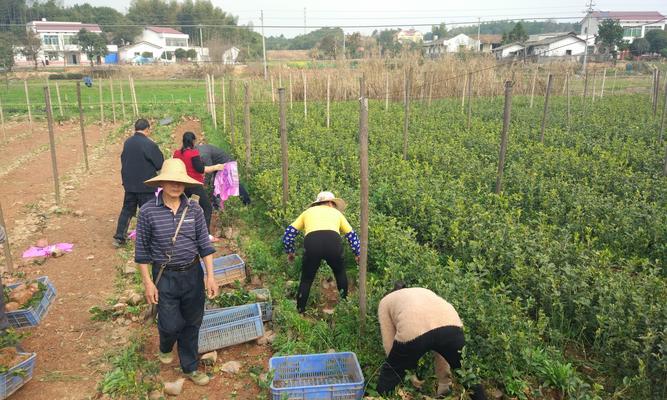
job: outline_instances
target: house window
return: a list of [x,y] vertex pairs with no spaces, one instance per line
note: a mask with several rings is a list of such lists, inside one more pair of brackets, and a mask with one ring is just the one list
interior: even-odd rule
[[625,27],[624,30],[623,36],[626,37],[632,37],[634,38],[641,37],[641,27]]
[[183,47],[187,47],[187,39],[175,38],[166,38],[166,46]]
[[70,45],[75,44],[74,36],[72,35],[64,35],[63,38],[63,45]]
[[651,30],[659,30],[663,28],[660,26],[645,26],[645,33]]
[[48,60],[54,61],[59,59],[58,53],[56,52],[47,52],[46,55]]
[[43,38],[43,44],[46,45],[56,45],[56,47],[59,43],[58,36],[56,35],[44,35]]
[[566,50],[565,54],[569,56],[573,55],[572,54],[572,50]]

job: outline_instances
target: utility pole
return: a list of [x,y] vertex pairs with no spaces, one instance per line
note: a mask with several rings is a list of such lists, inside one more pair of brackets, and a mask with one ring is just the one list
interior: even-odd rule
[[263,61],[264,79],[267,80],[268,75],[267,68],[266,49],[265,38],[264,29],[264,25],[263,10],[261,10],[261,17],[260,15],[261,25],[262,44],[263,50]]
[[585,76],[587,69],[588,48],[588,44],[590,32],[590,24],[592,17],[593,7],[594,5],[593,0],[589,0],[587,7],[587,14],[586,39],[586,43],[583,64],[583,70]]
[[477,40],[477,52],[481,52],[481,43],[480,38],[481,22],[481,18],[478,17],[478,21]]
[[203,58],[203,40],[202,29],[202,25],[200,24],[198,25],[199,29],[200,45],[200,51],[199,49],[200,57],[200,62]]
[[305,6],[303,11],[304,13],[304,35],[306,35],[307,31],[306,27],[307,25],[307,19],[306,15],[307,15],[306,7]]

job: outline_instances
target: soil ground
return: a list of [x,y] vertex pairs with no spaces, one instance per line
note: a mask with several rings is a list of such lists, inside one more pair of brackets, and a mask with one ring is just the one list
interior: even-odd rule
[[[125,262],[111,245],[123,194],[120,177],[119,156],[124,138],[106,140],[117,129],[109,125],[87,127],[91,173],[85,173],[78,124],[68,123],[56,128],[58,164],[62,188],[62,203],[60,208],[54,207],[53,184],[48,150],[38,151],[49,140],[43,127],[30,132],[26,124],[14,124],[12,131],[26,131],[24,139],[0,141],[0,171],[8,171],[0,175],[0,192],[12,247],[15,267],[28,279],[46,274],[56,287],[57,297],[39,326],[28,330],[30,336],[22,342],[23,347],[38,354],[34,378],[13,395],[11,399],[88,399],[97,397],[96,385],[109,369],[105,355],[117,351],[126,346],[133,332],[139,328],[138,321],[94,322],[88,310],[93,306],[104,305],[116,292],[114,276]],[[196,387],[187,381],[181,399],[222,398],[256,398],[260,390],[246,371],[254,366],[266,369],[271,348],[250,343],[219,350],[218,364],[233,360],[242,362],[241,372],[234,376],[224,373],[216,373],[208,387]],[[20,260],[20,253],[41,238],[47,238],[50,243],[66,242],[75,244],[73,252],[38,263]],[[175,380],[179,375],[175,365],[162,367],[160,375],[164,381]],[[155,328],[149,341],[146,357],[154,357],[159,337]],[[174,128],[176,138],[187,128],[201,132],[195,120]],[[233,250],[234,240],[220,242],[219,255]],[[5,283],[17,279],[6,277]]]

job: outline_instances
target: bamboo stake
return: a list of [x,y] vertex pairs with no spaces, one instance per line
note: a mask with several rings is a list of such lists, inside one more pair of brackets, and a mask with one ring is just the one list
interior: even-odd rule
[[532,82],[531,91],[530,104],[530,108],[533,108],[534,100],[534,94],[537,76],[538,72],[538,68],[536,68],[534,73]]
[[26,101],[28,113],[29,123],[31,131],[32,133],[34,129],[32,116],[31,109],[28,87],[27,82],[28,81],[24,80],[24,86]]
[[6,267],[6,272],[11,273],[14,271],[13,265],[13,261],[11,251],[9,235],[8,229],[4,218],[4,214],[2,209],[2,205],[0,203],[0,223],[5,230],[5,240],[3,244],[4,248],[5,263]]
[[549,108],[549,102],[552,85],[553,78],[552,74],[549,74],[547,80],[547,86],[545,96],[543,115],[541,126],[540,141],[544,145],[544,135],[548,116]]
[[617,72],[617,70],[614,70],[614,75],[612,83],[612,95],[614,95],[616,86]]
[[250,92],[248,82],[244,82],[244,115],[245,137],[245,147],[246,165],[246,169],[249,171],[251,167],[251,132],[250,109]]
[[463,113],[465,109],[465,96],[466,90],[468,83],[468,79],[469,75],[470,74],[466,73],[464,83],[462,88],[461,97],[461,112]]
[[662,115],[661,120],[659,138],[659,143],[662,144],[665,130],[665,126],[667,117],[667,78],[665,81],[665,85],[664,102]]
[[303,91],[304,111],[304,118],[307,118],[307,78],[305,72],[305,71],[302,72],[303,86]]
[[567,124],[569,130],[571,123],[571,100],[570,81],[569,74],[568,72],[566,76],[566,80],[567,110]]
[[407,161],[408,146],[409,124],[410,101],[411,85],[411,74],[406,71],[405,87],[404,94],[405,92],[404,105],[404,114],[403,137],[403,159]]
[[59,110],[60,117],[63,117],[64,115],[62,105],[60,92],[59,88],[59,84],[57,80],[56,79],[55,83],[57,98]]
[[120,88],[120,97],[121,109],[122,113],[123,121],[126,121],[126,119],[125,102],[124,97],[123,84],[121,79],[119,86]]
[[76,87],[79,116],[80,127],[82,139],[82,143],[86,172],[89,172],[89,167],[86,138],[84,126],[84,119],[83,108],[81,98],[81,91],[80,82],[77,82]]
[[388,111],[389,105],[389,74],[387,71],[386,75],[385,94],[385,111]]
[[113,79],[111,78],[110,77],[109,81],[111,97],[112,113],[113,119],[113,123],[116,124],[117,122],[116,108],[113,84]]
[[7,140],[5,123],[4,116],[4,114],[1,99],[0,102],[0,128],[1,128],[3,133],[3,137],[5,141]]
[[605,68],[603,72],[603,76],[601,89],[600,94],[600,98],[603,98],[604,96],[604,92],[606,80],[606,73],[607,69]]
[[222,81],[222,98],[223,118],[223,133],[226,132],[226,128],[227,124],[226,117],[227,112],[226,111],[226,100],[225,83],[225,79],[223,74]]
[[327,75],[326,93],[326,125],[327,129],[330,128],[330,77],[331,76]]
[[230,78],[229,83],[229,101],[230,105],[229,109],[230,117],[230,134],[232,150],[234,148],[235,144],[235,99],[234,80]]
[[593,76],[592,91],[591,101],[592,105],[595,101],[596,93],[597,73],[597,71]]
[[506,81],[505,86],[505,98],[503,118],[503,124],[499,154],[496,185],[495,186],[495,193],[500,194],[502,190],[502,180],[504,172],[505,161],[507,149],[509,130],[511,115],[512,91],[513,83],[510,81]]
[[49,136],[50,149],[55,193],[55,197],[56,205],[60,206],[60,193],[59,178],[57,166],[57,162],[54,133],[53,120],[51,106],[50,92],[48,87],[44,86],[44,92]]
[[275,99],[274,84],[274,80],[273,75],[271,75],[270,80],[271,89],[271,93],[272,103],[275,103]]
[[288,199],[288,153],[287,130],[286,114],[285,89],[283,88],[279,88],[279,100],[280,132],[282,167],[282,196],[283,218],[285,218],[287,209]]
[[211,75],[210,85],[211,101],[211,105],[212,117],[214,129],[215,130],[217,131],[217,111],[215,93],[215,80],[214,75]]
[[293,88],[292,80],[292,76],[290,72],[289,77],[289,92],[290,106],[290,110],[294,109],[293,108],[293,91],[292,86]]
[[473,92],[472,87],[473,73],[469,71],[468,80],[468,97],[467,118],[467,129],[469,130],[471,127],[472,105],[472,96]]
[[100,111],[100,124],[103,125],[104,123],[104,117],[103,102],[104,104],[103,95],[103,79],[101,78],[100,77],[98,87],[99,95],[99,99],[100,105],[99,103]]
[[362,76],[360,86],[360,121],[359,125],[360,169],[360,237],[359,274],[359,301],[360,323],[360,333],[364,335],[366,328],[367,300],[366,288],[367,284],[367,267],[369,219],[369,180],[368,145],[368,100],[365,96],[365,84],[364,79]]

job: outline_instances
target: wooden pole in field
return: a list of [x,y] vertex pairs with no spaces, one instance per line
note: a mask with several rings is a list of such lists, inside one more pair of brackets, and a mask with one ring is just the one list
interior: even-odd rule
[[387,72],[386,75],[385,94],[385,111],[388,111],[389,105],[389,72]]
[[663,110],[661,120],[659,138],[659,143],[662,144],[664,135],[667,116],[667,78],[665,81],[665,88]]
[[571,123],[571,100],[570,83],[569,72],[566,76],[566,86],[567,106],[567,124],[569,130]]
[[326,92],[326,125],[327,129],[330,128],[330,77],[331,76],[327,75]]
[[117,122],[116,108],[113,84],[113,80],[111,77],[109,80],[111,98],[112,112],[113,119],[113,123],[116,124]]
[[360,164],[360,242],[359,269],[359,301],[360,323],[360,334],[365,334],[366,330],[367,298],[367,271],[369,216],[369,180],[368,145],[368,100],[365,96],[365,82],[363,76],[360,80],[360,111],[359,132]]
[[56,205],[60,206],[60,194],[59,177],[58,173],[54,133],[53,120],[51,105],[50,93],[49,88],[45,85],[44,92],[47,117],[49,136],[50,148],[52,167],[54,182],[55,195]]
[[121,109],[122,113],[123,121],[126,121],[126,115],[125,106],[124,93],[122,79],[119,84],[120,90],[120,97]]
[[472,105],[472,85],[473,73],[469,71],[468,80],[468,93],[467,98],[468,96],[467,115],[467,129],[469,130],[471,127]]
[[2,205],[0,203],[0,222],[1,226],[5,229],[5,239],[3,244],[4,248],[5,263],[6,267],[6,272],[12,273],[14,269],[13,266],[13,261],[12,257],[11,252],[10,242],[8,229],[4,218],[4,214],[2,209]]
[[56,92],[59,110],[60,117],[63,117],[64,115],[62,105],[61,98],[58,81],[56,80],[55,82]]
[[433,74],[429,74],[428,94],[428,106],[430,107],[432,103],[432,99],[433,81]]
[[210,116],[211,112],[211,97],[210,92],[211,94],[210,86],[211,82],[210,81],[210,75],[206,74],[205,82],[206,86],[206,105],[207,111]]
[[595,101],[596,93],[597,73],[597,72],[596,71],[593,75],[592,92],[591,101],[592,105]]
[[409,124],[410,104],[411,82],[411,71],[406,71],[405,87],[404,110],[403,138],[403,159],[407,161],[408,151],[408,146]]
[[659,101],[659,92],[660,77],[661,71],[656,69],[655,82],[654,100],[653,105],[653,117],[655,118],[657,114],[657,109]]
[[667,176],[667,144],[665,147],[665,155],[663,169],[663,176]]
[[656,74],[656,70],[654,66],[652,71],[651,86],[651,90],[650,94],[651,104],[654,104],[655,98],[655,88]]
[[139,114],[135,89],[134,82],[132,76],[129,76],[129,87],[132,101],[132,105],[133,113],[134,117],[137,118]]
[[210,87],[211,91],[210,90],[211,96],[211,108],[212,114],[211,112],[212,117],[214,130],[218,130],[217,121],[217,111],[215,93],[215,80],[214,75],[211,75]]
[[547,80],[547,84],[545,96],[543,115],[541,126],[540,138],[540,142],[544,145],[544,135],[548,116],[549,108],[549,102],[553,79],[553,75],[549,73]]
[[612,84],[611,94],[614,95],[616,86],[617,75],[617,71],[615,68],[614,73]]
[[32,117],[30,100],[29,95],[27,80],[24,80],[24,88],[26,100],[28,115],[29,123],[31,131],[31,132],[34,130]]
[[278,81],[279,87],[283,87],[282,74],[282,72],[279,72],[279,83]]
[[503,118],[503,124],[499,154],[496,185],[495,186],[495,193],[500,194],[502,190],[502,181],[504,170],[506,154],[508,142],[508,138],[511,115],[512,92],[513,82],[509,81],[506,81],[505,86],[505,100]]
[[468,75],[466,72],[464,83],[462,88],[461,97],[461,111],[463,114],[465,107],[465,96],[466,88],[468,84]]
[[293,108],[293,91],[292,76],[290,72],[289,77],[289,94],[290,106],[290,110],[294,109]]
[[251,132],[250,109],[250,91],[248,82],[244,82],[244,115],[245,137],[245,146],[246,168],[249,171],[251,167]]
[[90,171],[89,170],[89,166],[87,150],[87,145],[84,124],[84,119],[83,108],[81,98],[81,89],[80,82],[76,83],[77,100],[78,106],[80,127],[81,133],[83,150],[86,172]]
[[226,111],[226,99],[225,82],[225,78],[223,74],[221,88],[222,86],[222,100],[223,120],[223,133],[226,132],[226,124],[227,126],[226,116],[227,112]]
[[275,103],[275,97],[274,84],[274,80],[273,75],[271,75],[270,80],[271,89],[271,93],[272,103]]
[[607,70],[606,67],[603,71],[602,86],[601,84],[600,98],[602,98],[604,97],[604,93],[606,80],[606,72]]
[[303,91],[304,111],[304,118],[307,118],[307,78],[305,72],[305,71],[302,72],[303,86]]
[[530,108],[533,108],[534,102],[534,95],[537,77],[538,72],[538,68],[536,68],[534,72],[533,78],[532,81],[531,89],[530,104]]
[[588,83],[589,81],[588,76],[589,78],[588,72],[586,72],[584,78],[584,89],[582,93],[582,98],[586,99],[588,92]]
[[100,124],[103,125],[104,123],[104,111],[103,106],[104,102],[103,97],[103,80],[101,77],[99,80],[98,87],[99,97],[100,117]]
[[5,125],[4,114],[2,104],[0,100],[0,128],[2,129],[3,135],[4,140],[7,140],[6,133],[6,129]]
[[286,217],[286,212],[288,201],[288,151],[287,130],[286,113],[285,88],[278,88],[279,98],[280,134],[282,163],[282,204],[284,217]]
[[231,145],[233,149],[235,145],[235,101],[234,80],[230,78],[229,82],[229,86],[230,120],[230,131]]

